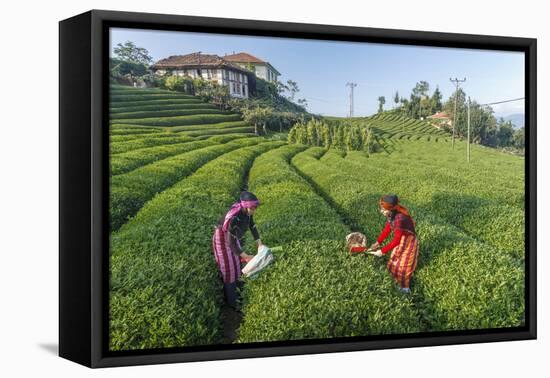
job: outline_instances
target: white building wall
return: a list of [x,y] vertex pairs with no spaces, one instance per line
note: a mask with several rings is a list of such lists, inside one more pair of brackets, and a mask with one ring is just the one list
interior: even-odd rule
[[[201,69],[201,73],[200,77],[205,80],[215,81],[219,84],[228,86],[230,95],[234,97],[243,98],[249,98],[248,76],[242,73],[225,69],[211,69],[207,68],[205,69]],[[189,76],[193,78],[199,78],[198,69],[187,69],[185,70],[173,70],[171,71],[173,75],[182,76]],[[170,71],[164,70],[157,70],[156,74],[163,75]]]

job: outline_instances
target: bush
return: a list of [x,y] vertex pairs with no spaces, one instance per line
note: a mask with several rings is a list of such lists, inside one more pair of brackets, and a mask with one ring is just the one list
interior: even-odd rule
[[109,349],[117,351],[218,344],[223,341],[220,307],[223,293],[211,247],[212,226],[228,208],[238,195],[248,168],[256,156],[272,148],[279,147],[280,143],[270,142],[236,150],[207,163],[188,179],[180,182],[157,196],[144,207],[137,217],[111,236]]
[[240,121],[241,119],[240,115],[236,114],[197,114],[197,115],[165,117],[130,119],[122,119],[114,121],[119,124],[149,125],[150,126],[179,126],[188,125],[211,124],[234,121]]
[[110,231],[116,230],[132,216],[136,214],[141,207],[156,194],[164,190],[193,172],[201,166],[220,155],[244,146],[256,144],[260,141],[255,138],[246,138],[220,145],[214,145],[174,156],[154,163],[143,166],[128,173],[111,177],[110,192]]
[[[412,282],[415,304],[422,317],[422,323],[427,331],[444,330],[513,327],[523,325],[524,305],[524,267],[520,260],[489,245],[478,241],[455,227],[445,219],[439,217],[430,211],[405,200],[404,205],[409,208],[415,220],[420,243],[420,254],[418,266]],[[401,177],[393,174],[394,170],[382,167],[380,161],[363,160],[360,167],[352,162],[354,155],[343,158],[330,150],[318,161],[313,151],[296,155],[292,162],[302,173],[311,179],[323,194],[333,202],[358,230],[365,230],[370,244],[384,224],[377,211],[377,201],[383,193],[398,192],[405,199],[410,191],[423,190],[406,182],[401,182]],[[349,186],[349,178],[353,178],[353,186]],[[382,169],[384,173],[379,172],[376,167]],[[381,268],[385,262],[380,261]]]
[[413,308],[412,302],[402,297],[393,289],[391,279],[368,258],[351,258],[345,249],[343,240],[350,229],[340,221],[339,216],[289,164],[289,159],[306,147],[291,145],[267,153],[256,159],[250,174],[250,188],[262,202],[255,217],[263,242],[269,245],[282,245],[284,251],[276,254],[274,263],[257,278],[247,280],[244,289],[244,321],[239,330],[239,342],[259,342],[396,333],[418,332],[418,317]]

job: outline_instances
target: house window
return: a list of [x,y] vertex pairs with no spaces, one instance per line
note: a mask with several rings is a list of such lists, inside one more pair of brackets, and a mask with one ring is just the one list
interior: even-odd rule
[[232,93],[235,93],[236,91],[235,83],[233,81],[232,86]]
[[242,93],[245,97],[246,95],[246,89],[245,85],[242,85]]

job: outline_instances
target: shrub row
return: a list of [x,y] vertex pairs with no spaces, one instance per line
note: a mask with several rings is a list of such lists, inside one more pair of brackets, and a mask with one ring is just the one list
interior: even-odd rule
[[151,147],[141,148],[111,156],[110,161],[111,175],[117,175],[129,172],[141,166],[155,162],[171,156],[221,143],[225,143],[236,138],[234,137],[224,137],[223,139],[219,137],[214,137],[199,141],[186,141],[182,143],[178,143],[159,145]]
[[[402,193],[419,208],[426,212],[432,213],[476,238],[490,244],[499,250],[509,252],[522,259],[524,255],[525,214],[523,209],[503,203],[499,198],[510,198],[508,189],[503,193],[485,181],[485,187],[481,188],[470,185],[470,180],[465,179],[454,170],[452,166],[446,166],[446,171],[440,172],[424,167],[419,163],[406,166],[406,174],[400,169],[399,162],[392,159],[370,159],[350,152],[346,159],[347,163],[373,177],[386,175],[388,171],[401,172],[399,179],[387,189]],[[326,155],[326,164],[340,160],[334,155]]]
[[128,106],[112,108],[110,110],[110,115],[117,115],[121,113],[131,113],[136,112],[157,111],[177,110],[196,109],[217,109],[215,105],[199,102],[201,103],[192,102],[190,103],[185,103],[167,104],[165,105],[159,104],[135,106]]
[[170,110],[167,110],[139,111],[135,112],[115,113],[110,116],[111,120],[132,119],[158,118],[161,117],[185,116],[187,115],[210,114],[231,114],[230,112],[222,111],[215,108],[204,107],[202,108]]
[[[130,127],[126,128],[120,127],[115,127],[110,129],[110,135],[112,136],[127,135],[135,135],[139,134],[141,135],[158,133],[162,133],[163,131],[158,129],[152,128],[140,128]],[[115,125],[113,126],[117,126],[119,125]]]
[[194,139],[183,135],[166,132],[164,133],[143,134],[125,135],[112,135],[109,137],[110,141],[111,153],[125,152],[118,149],[124,150],[126,148],[132,149],[129,147],[134,143],[136,144],[136,148],[146,147],[155,145],[171,143],[177,143]]
[[198,130],[186,132],[179,132],[182,134],[192,137],[197,137],[207,135],[220,135],[234,133],[243,133],[247,134],[254,135],[252,126],[248,126],[246,127],[238,127],[218,129],[214,128],[212,129],[206,127],[202,130]]
[[275,142],[268,142],[226,153],[204,165],[191,176],[163,192],[147,203],[135,218],[111,236],[110,285],[110,335],[109,344],[110,350],[131,350],[217,344],[223,341],[220,307],[222,300],[222,291],[211,249],[211,238],[213,226],[238,195],[245,175],[254,157],[263,152],[280,145]]
[[211,146],[173,156],[158,162],[146,165],[127,173],[111,177],[110,190],[110,230],[116,230],[140,209],[146,201],[150,200],[154,195],[164,190],[183,178],[187,176],[209,161],[220,155],[238,148],[259,143],[260,138],[243,138],[223,144]]
[[111,95],[110,98],[111,103],[116,103],[133,102],[155,100],[162,100],[185,99],[194,99],[194,97],[189,95],[166,93],[155,93],[151,94],[120,94]]
[[115,112],[122,109],[126,109],[130,107],[152,106],[161,105],[176,105],[199,104],[204,104],[201,100],[197,98],[169,98],[165,99],[157,99],[144,101],[142,100],[136,101],[110,102],[110,110]]
[[170,132],[191,131],[198,131],[206,129],[204,128],[213,129],[223,129],[227,128],[240,127],[249,126],[248,122],[242,121],[234,121],[230,122],[224,122],[212,124],[204,125],[189,125],[169,127]]
[[239,342],[256,342],[414,332],[419,330],[418,318],[409,299],[400,295],[392,286],[391,279],[373,262],[372,258],[350,257],[344,246],[345,235],[351,231],[342,223],[339,216],[289,164],[289,159],[295,154],[303,150],[303,146],[292,145],[266,153],[256,160],[250,174],[250,189],[263,201],[255,216],[263,241],[270,245],[282,245],[284,252],[277,253],[275,263],[257,278],[246,280],[244,292],[244,321],[239,330]]
[[[479,242],[430,212],[417,207],[405,199],[402,203],[410,209],[416,222],[420,245],[420,256],[417,270],[412,282],[413,297],[418,311],[422,316],[423,325],[427,331],[510,327],[523,325],[524,319],[524,266],[519,260],[484,243]],[[383,175],[376,173],[370,174],[370,167],[367,163],[362,170],[329,151],[319,162],[312,153],[316,151],[308,151],[293,158],[292,163],[316,185],[318,189],[338,207],[357,228],[365,231],[370,243],[374,241],[383,226],[384,221],[378,212],[378,200],[382,194],[395,190],[401,176],[388,169]],[[385,266],[385,259],[379,259],[380,267]]]
[[234,121],[241,121],[241,116],[237,114],[207,114],[205,115],[192,115],[186,116],[166,117],[152,118],[134,119],[116,120],[116,123],[123,124],[159,126],[179,126],[188,125],[209,124]]

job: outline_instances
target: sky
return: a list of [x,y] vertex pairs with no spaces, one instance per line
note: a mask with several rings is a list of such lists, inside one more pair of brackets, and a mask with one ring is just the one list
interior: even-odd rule
[[[278,79],[285,82],[289,79],[296,81],[300,90],[296,97],[308,99],[308,111],[323,115],[348,116],[350,106],[348,82],[358,83],[354,90],[354,116],[366,116],[377,112],[378,106],[378,96],[386,96],[385,110],[394,106],[393,98],[396,91],[403,97],[408,98],[416,82],[423,80],[430,84],[430,94],[438,85],[445,101],[455,89],[449,78],[467,79],[460,87],[473,99],[482,104],[524,97],[524,53],[516,52],[430,47],[366,43],[233,35],[112,28],[111,33],[111,54],[118,43],[132,41],[138,46],[147,49],[155,62],[172,55],[183,55],[198,51],[207,54],[223,55],[241,52],[247,52],[271,64],[282,74]],[[524,112],[524,101],[518,101],[492,106],[497,117]]]

